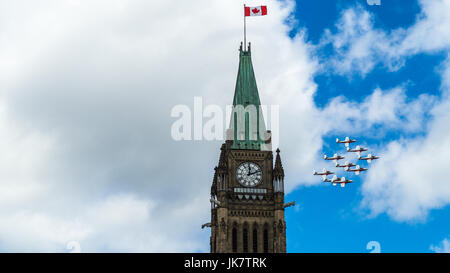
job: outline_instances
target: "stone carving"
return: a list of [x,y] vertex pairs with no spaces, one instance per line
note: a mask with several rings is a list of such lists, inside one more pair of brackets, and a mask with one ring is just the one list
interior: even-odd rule
[[278,229],[279,233],[282,233],[283,231],[283,224],[281,220],[279,220],[278,225]]
[[223,231],[226,235],[227,231],[227,225],[223,217],[222,216],[220,226],[222,230],[222,233]]

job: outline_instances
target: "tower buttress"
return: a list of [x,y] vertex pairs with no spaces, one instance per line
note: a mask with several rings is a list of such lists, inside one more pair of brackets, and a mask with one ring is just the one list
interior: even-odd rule
[[273,181],[275,205],[274,226],[273,224],[274,234],[274,252],[286,253],[286,224],[285,219],[284,196],[284,171],[280,155],[279,147],[276,151],[277,155],[276,154],[275,165],[273,171]]

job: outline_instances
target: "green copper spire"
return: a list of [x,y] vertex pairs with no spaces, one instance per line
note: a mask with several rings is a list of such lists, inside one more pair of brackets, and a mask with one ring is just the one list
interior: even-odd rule
[[239,53],[239,65],[233,102],[233,112],[231,118],[230,127],[232,134],[228,137],[233,140],[232,149],[262,150],[266,150],[267,135],[264,122],[256,81],[251,58],[251,51],[250,42],[247,51],[243,50],[241,42]]
[[244,51],[241,43],[240,52],[240,58],[239,67],[236,84],[234,98],[233,102],[233,106],[240,105],[246,106],[250,104],[256,106],[260,106],[260,101],[254,72],[251,57],[251,48],[249,43],[248,51]]

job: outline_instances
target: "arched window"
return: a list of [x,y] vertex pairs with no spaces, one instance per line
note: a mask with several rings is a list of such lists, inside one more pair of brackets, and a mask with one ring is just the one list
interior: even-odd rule
[[253,251],[254,253],[258,253],[258,233],[256,227],[253,230]]
[[263,240],[264,244],[264,253],[268,253],[268,232],[267,228],[264,228],[264,234],[263,232],[264,242]]
[[243,232],[243,251],[244,253],[248,253],[248,231],[247,227],[244,227]]
[[237,251],[237,231],[236,227],[233,227],[232,232],[232,250],[235,254]]

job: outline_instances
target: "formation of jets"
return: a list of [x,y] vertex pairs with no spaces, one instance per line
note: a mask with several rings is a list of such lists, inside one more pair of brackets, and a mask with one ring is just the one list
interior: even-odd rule
[[[366,156],[361,156],[362,152],[368,151],[368,149],[359,146],[359,145],[354,148],[350,148],[350,144],[356,142],[357,140],[347,137],[343,140],[339,140],[339,138],[336,139],[336,143],[343,144],[345,145],[347,152],[353,152],[357,154],[359,160],[363,161],[367,161],[367,163],[371,163],[372,161],[380,158],[381,157],[370,154]],[[345,158],[345,157],[336,153],[333,156],[329,157],[327,155],[323,155],[325,160],[334,161],[336,168],[342,168],[348,172],[352,172],[358,175],[362,172],[369,170],[354,163],[347,161],[341,165],[338,161]],[[335,174],[330,180],[327,176],[335,173],[324,168],[321,172],[313,171],[313,175],[318,175],[322,177],[323,182],[330,182],[334,186],[340,184],[343,188],[346,184],[354,182],[351,180],[347,179],[344,177],[339,178]]]

